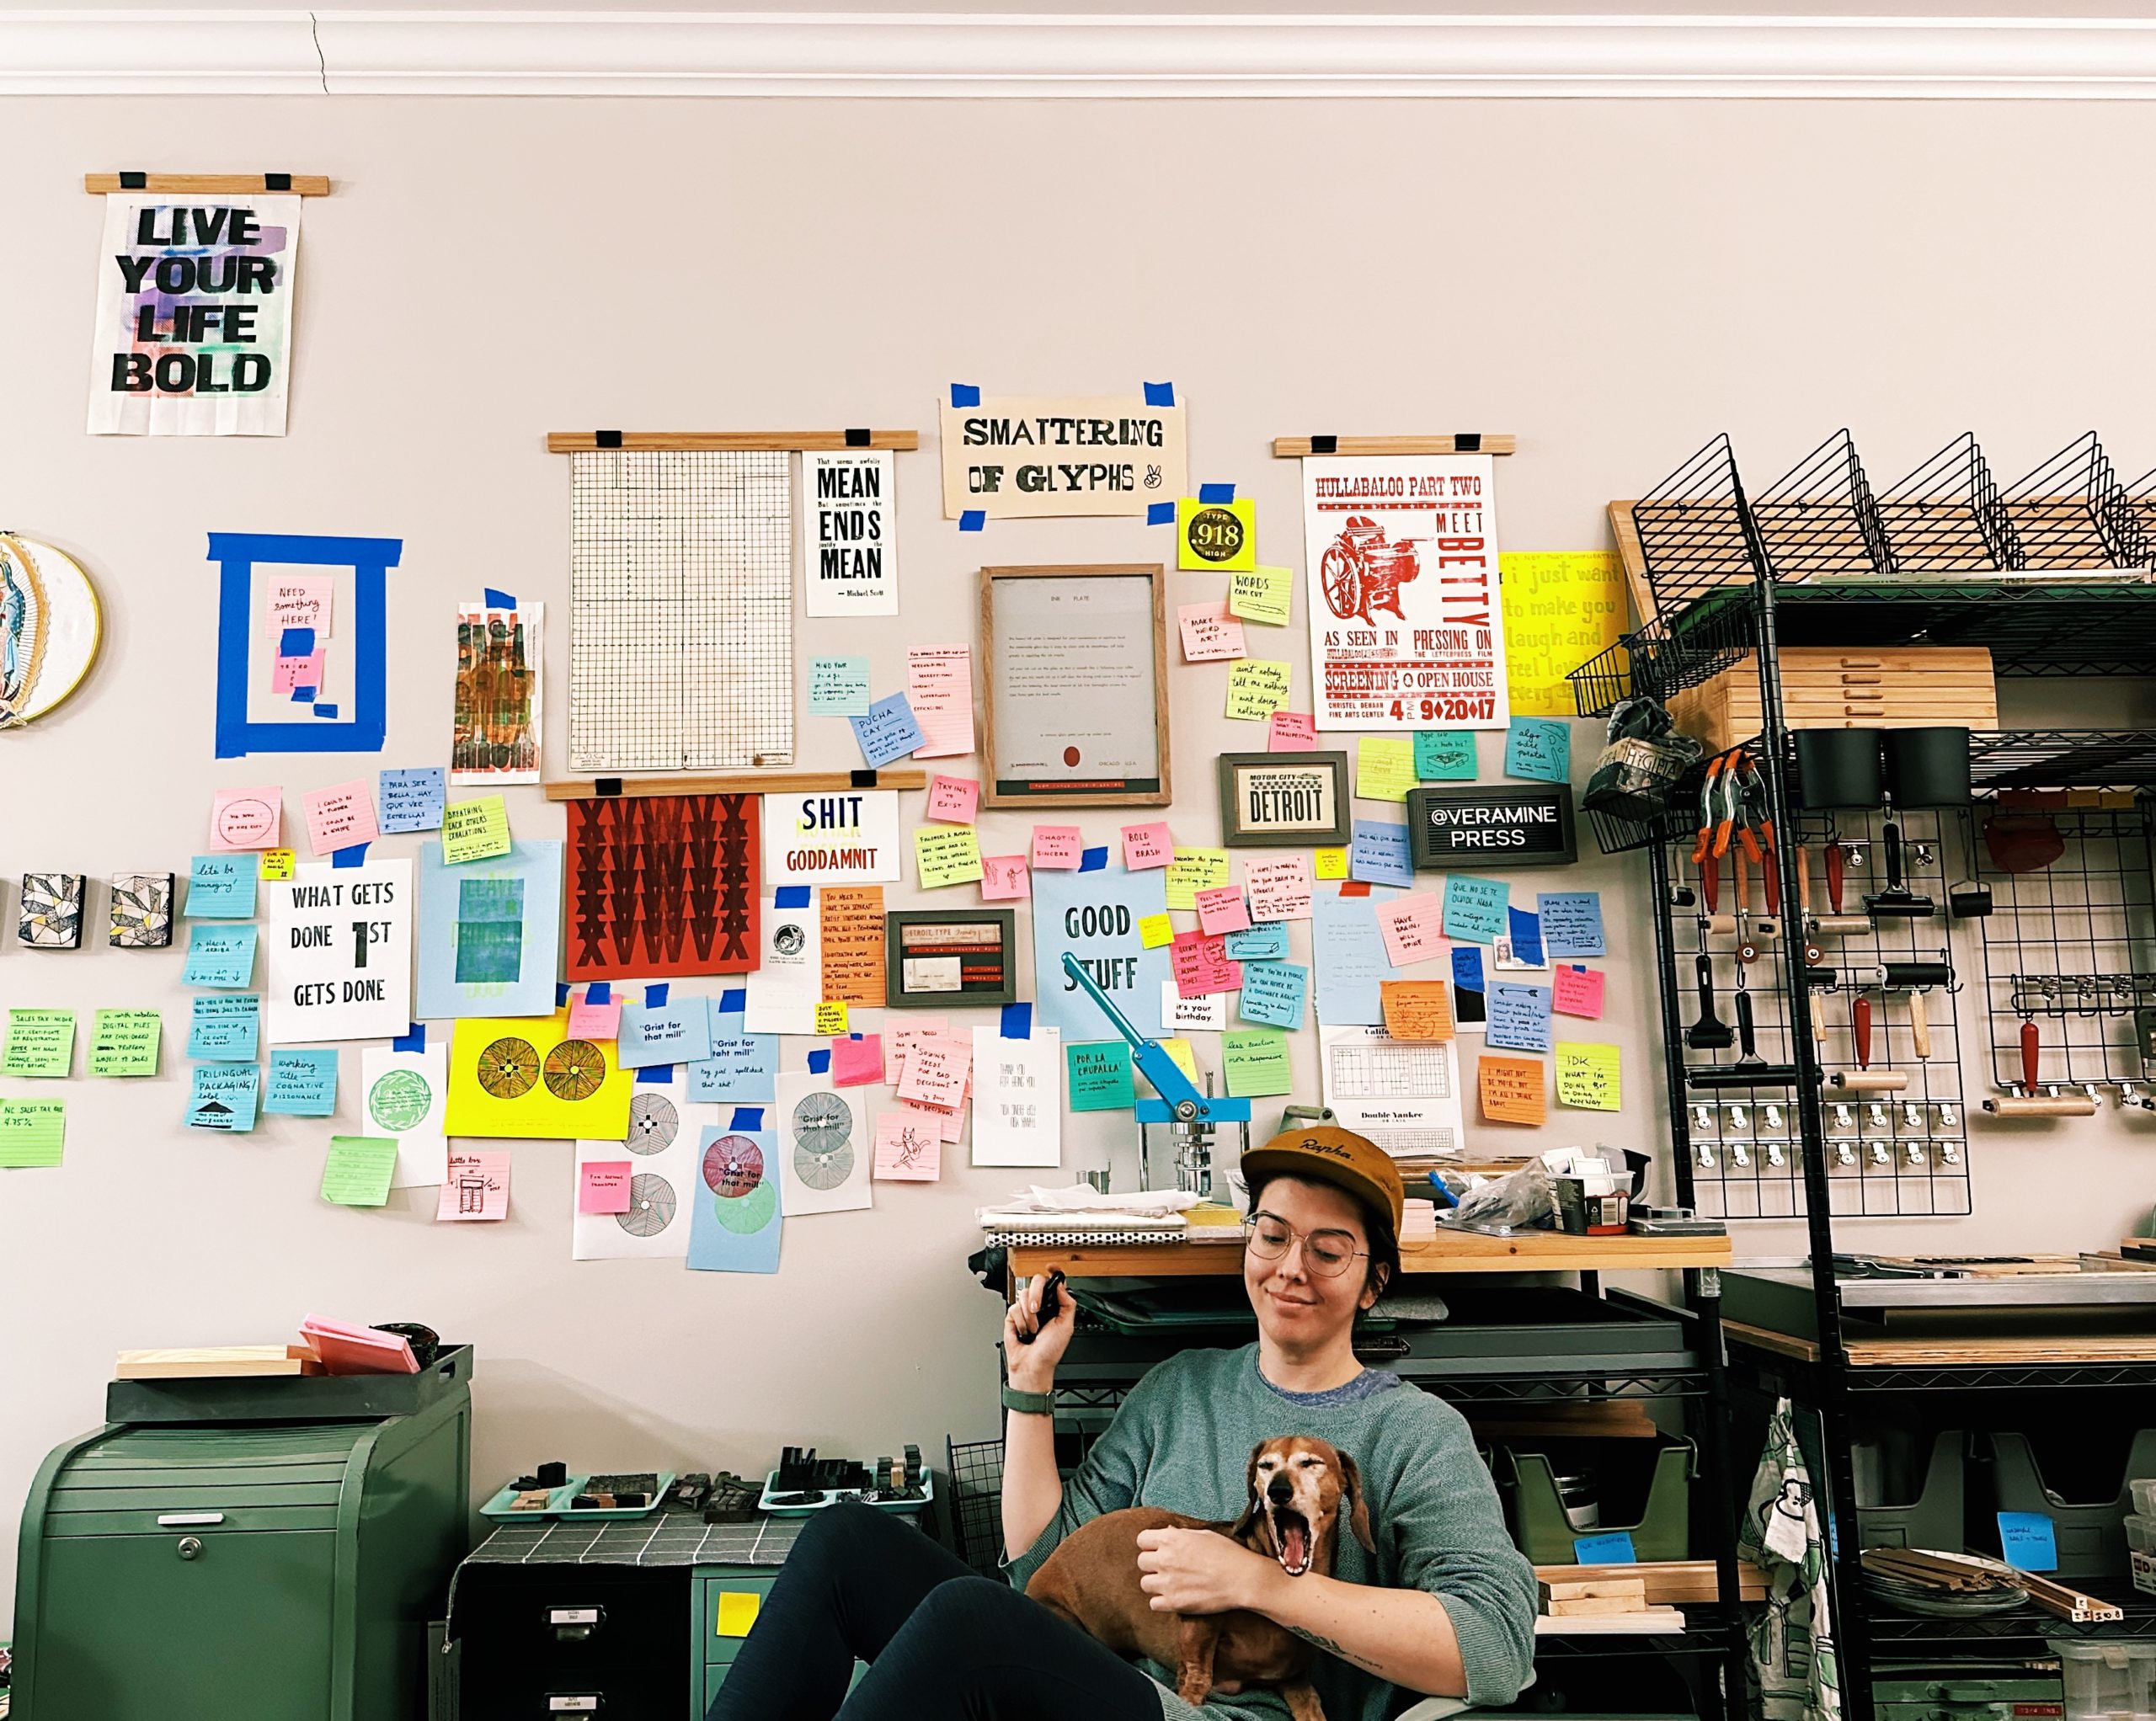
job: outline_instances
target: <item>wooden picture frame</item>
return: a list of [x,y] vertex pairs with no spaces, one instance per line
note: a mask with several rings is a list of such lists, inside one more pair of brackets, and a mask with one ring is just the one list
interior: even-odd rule
[[1348,842],[1352,829],[1352,785],[1348,754],[1343,751],[1224,753],[1218,759],[1218,775],[1224,847],[1301,847],[1335,845]]
[[[946,910],[896,910],[885,914],[886,1006],[892,1009],[969,1007],[1011,1004],[1017,1000],[1015,912],[1010,909],[962,908]],[[963,965],[974,960],[975,972],[969,978]],[[994,952],[992,972],[984,952]],[[981,937],[981,929],[993,929],[989,937]]]
[[[1167,806],[1172,801],[1166,622],[1166,569],[1153,563],[983,567],[980,573],[980,626],[983,804],[993,807]],[[1082,604],[1097,599],[1103,621],[1086,635],[1065,635],[1072,647],[1058,652],[1056,635],[1038,619],[1038,613],[1067,594],[1043,583],[1065,582],[1074,618],[1083,617]],[[1031,681],[1021,711],[1017,689],[1000,701],[999,685],[1006,676]],[[1086,771],[1086,748],[1097,741],[1108,754],[1099,770]],[[1079,726],[1060,735],[1046,726],[1050,714]],[[1149,600],[1134,603],[1128,588],[1132,582],[1145,582]],[[1150,653],[1136,637],[1138,624],[1150,627]],[[1150,674],[1150,699],[1136,686]],[[1112,733],[1118,722],[1131,726],[1124,735]],[[1140,732],[1150,711],[1150,736]]]

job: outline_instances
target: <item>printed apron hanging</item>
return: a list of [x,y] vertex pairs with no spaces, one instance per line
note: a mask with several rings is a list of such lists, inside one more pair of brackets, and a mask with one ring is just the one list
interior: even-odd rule
[[1751,1611],[1748,1636],[1764,1721],[1838,1721],[1841,1710],[1827,1586],[1827,1550],[1806,1459],[1799,1444],[1790,1400],[1782,1399],[1771,1418],[1740,1532],[1740,1550],[1766,1574],[1766,1602]]

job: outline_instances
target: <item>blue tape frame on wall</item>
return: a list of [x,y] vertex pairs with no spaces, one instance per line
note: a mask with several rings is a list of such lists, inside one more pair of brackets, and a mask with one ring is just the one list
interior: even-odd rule
[[[386,737],[387,637],[387,573],[401,558],[402,540],[211,532],[207,557],[220,567],[216,754],[222,759],[262,753],[379,752]],[[253,570],[257,563],[351,567],[355,574],[352,715],[339,722],[339,705],[312,705],[308,718],[255,722],[248,717],[254,635]]]

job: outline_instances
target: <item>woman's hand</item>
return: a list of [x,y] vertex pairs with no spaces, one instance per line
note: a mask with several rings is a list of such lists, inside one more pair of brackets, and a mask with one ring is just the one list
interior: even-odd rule
[[1045,1392],[1052,1388],[1055,1368],[1067,1349],[1075,1329],[1075,1308],[1066,1286],[1059,1292],[1059,1306],[1054,1318],[1043,1324],[1038,1317],[1046,1275],[1036,1275],[1007,1307],[1003,1336],[1005,1366],[1009,1385],[1020,1391]]
[[1211,1530],[1163,1528],[1142,1532],[1138,1538],[1141,1585],[1154,1611],[1202,1615],[1257,1606],[1267,1572],[1278,1573],[1277,1563]]

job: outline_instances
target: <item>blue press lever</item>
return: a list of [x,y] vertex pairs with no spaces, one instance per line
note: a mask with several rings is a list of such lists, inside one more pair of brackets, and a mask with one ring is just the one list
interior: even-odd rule
[[1139,1099],[1134,1107],[1136,1118],[1140,1123],[1180,1122],[1209,1124],[1250,1122],[1251,1112],[1249,1099],[1214,1096],[1203,1093],[1159,1042],[1144,1036],[1102,991],[1074,954],[1065,952],[1061,961],[1065,972],[1092,999],[1131,1047],[1134,1064],[1161,1096],[1156,1100]]

